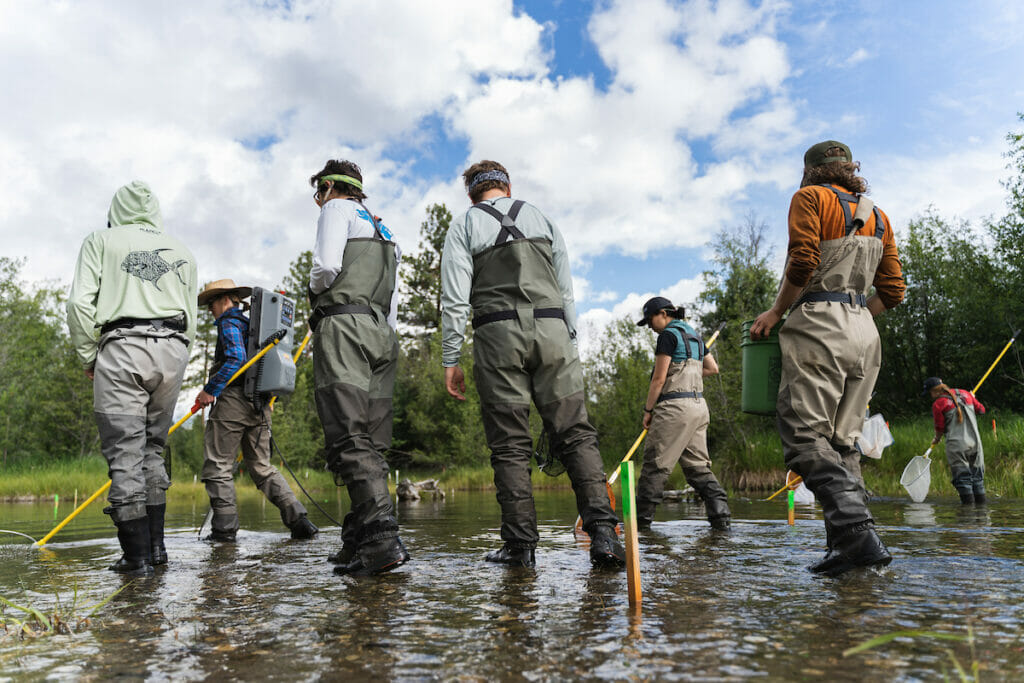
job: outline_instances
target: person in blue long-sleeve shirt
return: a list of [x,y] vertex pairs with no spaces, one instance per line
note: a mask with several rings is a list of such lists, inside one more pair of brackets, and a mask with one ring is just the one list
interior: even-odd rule
[[198,298],[199,307],[206,306],[214,317],[218,333],[214,359],[208,381],[197,397],[196,402],[203,407],[213,404],[205,432],[204,462],[202,476],[213,510],[212,531],[206,540],[234,543],[240,525],[233,479],[233,463],[240,446],[247,471],[258,489],[280,510],[283,523],[290,529],[293,539],[311,539],[319,530],[307,517],[307,512],[278,470],[270,464],[270,440],[271,410],[268,404],[258,409],[244,396],[242,380],[227,384],[231,378],[247,361],[246,340],[249,322],[240,307],[242,300],[251,294],[250,287],[237,287],[231,279],[215,281],[206,286]]

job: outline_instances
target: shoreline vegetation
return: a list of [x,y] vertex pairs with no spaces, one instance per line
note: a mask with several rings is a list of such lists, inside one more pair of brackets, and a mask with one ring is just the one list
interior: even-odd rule
[[[62,505],[74,500],[83,501],[107,481],[106,464],[98,453],[78,458],[46,462],[38,465],[8,467],[0,477],[0,502],[48,502],[58,495]],[[760,431],[746,436],[745,442],[711,445],[714,470],[733,497],[750,497],[775,491],[784,484],[785,470],[778,438],[774,432]],[[1024,491],[1024,416],[996,413],[979,416],[986,466],[986,487],[992,497],[1022,498]],[[890,426],[896,442],[886,449],[880,460],[862,459],[862,470],[868,490],[875,495],[889,497],[907,495],[898,480],[910,458],[925,453],[933,434],[930,418]],[[438,479],[441,490],[493,490],[493,473],[488,465],[441,468],[414,465],[397,471],[400,478],[413,480]],[[172,487],[167,491],[170,502],[189,500],[205,495],[203,484],[189,467],[175,459],[172,463]],[[308,492],[319,499],[336,497],[338,493],[330,474],[322,469],[298,465],[294,472]],[[946,462],[943,442],[932,451],[931,484],[930,495],[955,496]],[[570,482],[565,474],[550,478],[535,468],[531,476],[536,489],[570,489]],[[237,480],[240,497],[260,495],[244,473],[239,473]],[[683,489],[687,484],[677,467],[669,479],[667,489]],[[606,474],[612,471],[619,459],[605,452]],[[293,485],[291,476],[275,455],[273,462]],[[393,492],[395,472],[392,468],[390,485]],[[642,460],[642,447],[634,459]],[[996,422],[996,432],[992,428],[993,418]]]

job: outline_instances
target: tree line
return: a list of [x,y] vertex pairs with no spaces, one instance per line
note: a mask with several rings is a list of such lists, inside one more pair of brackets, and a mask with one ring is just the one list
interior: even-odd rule
[[[924,377],[937,375],[953,386],[973,388],[1024,319],[1024,133],[1007,135],[1009,179],[1005,181],[1007,213],[973,224],[926,210],[896,236],[908,289],[903,304],[877,318],[884,358],[871,409],[893,419],[927,414],[928,404],[919,394]],[[20,279],[21,261],[0,256],[0,466],[81,457],[98,453],[98,438],[92,415],[92,388],[75,357],[64,326],[65,289],[50,283],[30,286]],[[399,310],[401,347],[400,370],[395,389],[394,445],[388,459],[396,466],[436,469],[487,464],[488,455],[475,392],[469,391],[465,402],[451,401],[444,389],[440,347],[440,253],[453,214],[442,204],[428,206],[416,254],[404,258],[400,272],[403,303]],[[771,306],[781,276],[774,268],[767,223],[750,213],[739,224],[723,228],[709,243],[713,255],[701,289],[685,305],[694,312],[689,321],[706,336],[722,322],[727,324],[713,350],[722,372],[706,381],[705,394],[712,416],[709,436],[713,452],[728,454],[774,428],[773,420],[740,412],[741,324]],[[590,411],[607,465],[619,460],[637,436],[653,358],[654,335],[625,318],[611,323],[601,336],[601,347],[583,363]],[[313,399],[312,364],[307,356],[298,362],[295,392],[279,401],[272,420],[274,440],[293,466],[321,467],[322,434]],[[998,411],[1024,412],[1024,366],[1016,344],[986,381],[981,400]],[[296,300],[296,345],[308,329],[309,305],[305,294],[312,253],[306,251],[294,258],[278,287]],[[183,391],[197,391],[205,381],[217,336],[211,318],[203,311]],[[171,441],[177,462],[197,473],[202,461],[202,423],[177,431]],[[471,333],[462,360],[468,378],[472,377]],[[534,417],[534,434],[540,436],[540,421]]]

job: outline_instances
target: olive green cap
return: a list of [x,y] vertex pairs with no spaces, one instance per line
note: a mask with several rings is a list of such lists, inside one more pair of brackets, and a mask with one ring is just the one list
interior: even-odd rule
[[[804,167],[809,168],[832,162],[852,162],[852,155],[848,146],[840,142],[833,140],[827,140],[816,144],[810,147],[806,152],[804,156]],[[827,151],[832,148],[839,148],[843,150],[843,155],[827,156]]]

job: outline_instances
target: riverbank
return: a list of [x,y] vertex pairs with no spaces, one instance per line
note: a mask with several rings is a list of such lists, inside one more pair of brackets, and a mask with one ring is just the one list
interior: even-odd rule
[[[89,457],[25,466],[8,466],[0,477],[0,502],[52,500],[55,494],[62,501],[84,500],[107,481],[107,467],[99,454]],[[756,496],[776,489],[783,484],[785,473],[781,448],[776,433],[767,430],[744,435],[727,444],[711,444],[715,472],[732,496]],[[1024,498],[1024,418],[1014,415],[995,416],[997,430],[992,428],[993,417],[986,415],[979,419],[986,463],[986,486],[991,496]],[[906,495],[898,480],[911,457],[923,454],[934,435],[929,418],[890,426],[895,440],[880,460],[862,459],[862,467],[867,488],[876,495],[889,497]],[[398,477],[414,480],[439,479],[443,490],[493,490],[493,474],[489,466],[483,464],[473,467],[399,470]],[[322,469],[297,467],[295,473],[303,487],[316,499],[334,500],[339,494],[331,475]],[[190,500],[204,494],[203,486],[194,473],[176,463],[168,495],[173,500]],[[932,495],[955,496],[942,442],[932,453]],[[532,474],[533,486],[539,489],[571,489],[567,475],[550,477],[535,469]],[[248,477],[240,475],[238,481],[239,496],[259,496]],[[686,483],[677,467],[669,479],[668,488],[685,489]],[[275,457],[275,463],[293,484],[292,479]],[[613,462],[615,455],[605,454],[606,462]]]

